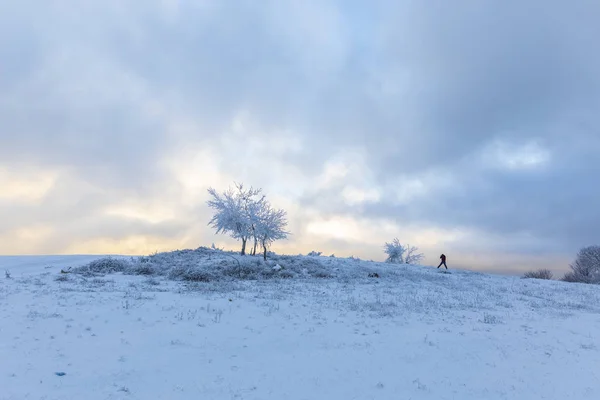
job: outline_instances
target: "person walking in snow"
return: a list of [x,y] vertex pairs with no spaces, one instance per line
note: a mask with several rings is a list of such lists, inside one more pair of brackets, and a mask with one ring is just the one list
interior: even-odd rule
[[445,268],[446,268],[446,270],[448,269],[446,263],[446,257],[443,253],[440,257],[441,261],[437,268],[439,269],[443,264]]

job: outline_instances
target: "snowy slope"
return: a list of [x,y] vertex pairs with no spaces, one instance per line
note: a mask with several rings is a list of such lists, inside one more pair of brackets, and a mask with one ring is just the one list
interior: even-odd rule
[[0,256],[0,271],[4,275],[5,271],[13,271],[20,276],[32,274],[38,274],[43,271],[52,269],[56,270],[56,267],[63,268],[76,267],[102,257],[97,255],[59,255],[57,256]]
[[[302,271],[295,263],[305,263],[315,271],[316,261],[333,272],[331,277],[314,278],[310,273],[289,279],[237,280],[186,282],[169,280],[167,274],[151,277],[117,273],[98,276],[59,273],[61,268],[85,264],[98,256],[0,258],[0,399],[337,399],[600,399],[600,287],[487,275],[463,271],[444,274],[430,267],[400,266],[327,258],[280,259],[283,269]],[[186,252],[174,262],[184,265]],[[3,270],[10,269],[12,278],[5,278]],[[370,272],[377,272],[381,278],[368,278]],[[187,261],[197,267],[199,257]]]

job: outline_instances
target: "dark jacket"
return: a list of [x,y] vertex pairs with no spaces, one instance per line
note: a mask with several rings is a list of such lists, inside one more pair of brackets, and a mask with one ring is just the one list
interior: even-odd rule
[[442,261],[443,262],[447,261],[446,260],[446,257],[443,253],[440,257],[440,258]]

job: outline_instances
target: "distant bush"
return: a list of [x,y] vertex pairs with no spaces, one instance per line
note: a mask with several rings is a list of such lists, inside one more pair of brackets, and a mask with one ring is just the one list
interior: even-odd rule
[[538,269],[540,270],[526,272],[523,276],[523,278],[530,279],[541,279],[550,280],[553,278],[553,274],[550,270],[546,269]]
[[322,252],[312,251],[309,254],[308,252],[308,256],[321,256],[322,254]]
[[131,263],[127,260],[114,258],[110,257],[100,258],[101,259],[94,260],[82,267],[77,268],[73,271],[80,274],[89,276],[101,274],[109,274],[113,273],[122,272],[131,267]]
[[145,275],[150,276],[157,275],[161,273],[152,265],[146,262],[134,262],[136,263],[131,263],[131,265],[123,271],[125,273],[129,275]]

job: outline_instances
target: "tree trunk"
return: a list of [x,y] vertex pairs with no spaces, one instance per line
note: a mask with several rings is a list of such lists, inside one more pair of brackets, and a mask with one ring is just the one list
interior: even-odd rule
[[266,240],[261,240],[261,244],[263,248],[263,255],[264,261],[267,261],[267,244]]
[[252,226],[252,237],[254,241],[254,246],[252,252],[253,257],[255,254],[256,256],[257,244],[258,240],[256,236],[256,231],[254,226]]
[[242,257],[244,254],[245,256],[246,244],[247,239],[242,239],[242,248],[241,253]]

